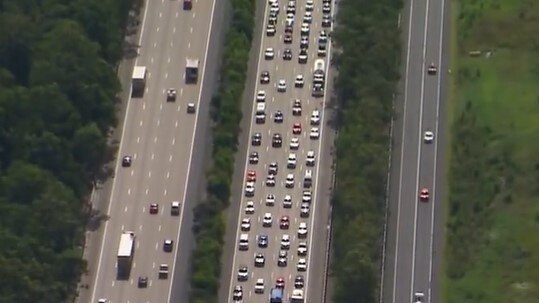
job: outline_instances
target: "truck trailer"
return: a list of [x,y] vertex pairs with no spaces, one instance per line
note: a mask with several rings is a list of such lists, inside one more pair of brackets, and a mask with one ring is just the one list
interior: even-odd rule
[[142,97],[144,93],[146,82],[147,71],[145,66],[135,66],[133,71],[132,80],[132,97]]
[[133,259],[135,244],[135,236],[134,232],[130,231],[126,231],[121,234],[120,240],[117,257],[117,275],[118,279],[128,279]]
[[186,60],[185,79],[185,83],[188,84],[195,84],[198,82],[198,78],[199,60],[197,59],[193,59],[187,58]]

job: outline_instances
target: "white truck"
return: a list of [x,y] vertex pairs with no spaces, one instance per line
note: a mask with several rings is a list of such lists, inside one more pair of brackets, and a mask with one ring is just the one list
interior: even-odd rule
[[196,84],[198,80],[199,59],[193,59],[187,58],[186,60],[185,79],[185,83],[188,84]]
[[133,259],[135,244],[135,236],[134,232],[130,231],[126,231],[121,234],[120,240],[117,257],[117,274],[119,279],[125,279],[129,277],[130,272]]
[[133,71],[132,80],[132,97],[142,97],[144,93],[146,83],[147,71],[146,67],[144,66],[135,66]]

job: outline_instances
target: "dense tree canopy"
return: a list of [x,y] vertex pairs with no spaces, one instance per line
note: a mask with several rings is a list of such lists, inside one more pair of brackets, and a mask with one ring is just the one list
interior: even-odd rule
[[115,106],[120,87],[114,69],[121,56],[122,27],[134,0],[5,0],[0,2],[0,242],[0,302],[65,302],[73,293],[78,278],[85,268],[81,253],[85,216],[82,210],[92,176],[104,161],[107,147],[106,136],[108,129],[115,124]]

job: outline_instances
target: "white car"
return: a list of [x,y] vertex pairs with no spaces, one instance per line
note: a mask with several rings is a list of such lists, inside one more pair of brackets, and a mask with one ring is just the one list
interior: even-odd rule
[[425,131],[424,134],[424,142],[427,143],[432,143],[434,139],[434,133],[431,131]]
[[313,127],[312,129],[311,127],[310,136],[309,134],[310,139],[319,139],[319,131],[318,127]]
[[263,294],[265,289],[264,283],[264,279],[260,278],[258,279],[257,280],[255,286],[255,293],[258,294]]
[[273,48],[266,48],[265,53],[265,59],[268,60],[273,60],[274,58],[275,53]]
[[293,150],[298,150],[300,145],[300,143],[299,138],[295,137],[291,139],[290,144],[290,149]]
[[275,2],[271,3],[270,13],[271,12],[278,14],[280,9],[279,8],[279,4],[278,2]]
[[278,92],[286,92],[286,80],[282,79],[280,80],[279,81],[277,87]]
[[259,102],[265,102],[266,98],[266,92],[263,90],[259,90],[257,93],[256,97],[256,101]]
[[245,212],[247,214],[254,214],[255,210],[254,202],[253,201],[249,201],[246,203]]
[[286,188],[293,188],[294,186],[294,175],[292,174],[288,174],[286,178],[285,185]]
[[305,23],[310,23],[308,24],[312,23],[312,12],[308,11],[306,11],[304,16],[303,21]]
[[308,35],[310,31],[310,28],[308,23],[303,23],[301,27],[301,34],[304,35]]
[[265,213],[263,219],[263,227],[271,227],[272,225],[272,217],[271,213]]
[[300,209],[300,217],[305,218],[309,217],[310,213],[310,207],[309,203],[302,203]]
[[295,82],[295,87],[298,88],[302,88],[304,85],[304,78],[302,74],[298,74],[296,77]]
[[253,182],[248,182],[246,183],[245,192],[245,196],[250,197],[254,196],[255,190],[255,183]]
[[311,167],[315,165],[316,158],[315,153],[313,150],[309,150],[307,153],[306,160],[306,165]]
[[281,249],[290,249],[290,236],[287,234],[283,234],[281,238]]
[[307,243],[305,242],[300,242],[298,246],[298,250],[297,252],[298,256],[306,256],[308,251]]
[[275,25],[271,24],[268,24],[266,28],[266,35],[269,36],[274,36],[276,32],[276,30]]
[[311,12],[314,10],[314,1],[312,0],[307,0],[305,4],[305,7],[306,11]]
[[288,157],[287,166],[287,168],[291,169],[295,169],[297,164],[297,157],[295,153],[290,153]]
[[290,195],[285,195],[284,199],[283,200],[283,208],[291,208],[292,206],[292,199]]
[[272,194],[268,194],[266,198],[266,206],[274,206],[275,202],[275,196]]
[[299,224],[298,231],[298,237],[301,238],[306,238],[308,232],[307,230],[307,226],[306,222],[302,222]]
[[244,231],[249,231],[251,226],[251,219],[249,218],[243,218],[241,224],[241,230]]
[[414,301],[412,302],[417,303],[422,303],[424,300],[424,293],[422,292],[415,292],[414,295]]
[[319,125],[320,121],[320,114],[319,110],[313,110],[312,114],[311,115],[310,121],[311,125]]
[[309,203],[310,203],[312,198],[312,194],[311,191],[307,190],[305,190],[304,192],[303,190],[302,201],[302,202]]
[[270,175],[267,176],[266,182],[266,186],[270,187],[274,187],[276,183],[275,179],[275,175],[270,174]]
[[288,13],[286,17],[286,22],[291,25],[293,24],[294,20],[294,14],[290,13]]
[[305,272],[307,268],[307,263],[305,258],[300,258],[298,261],[297,266],[297,270],[301,272]]

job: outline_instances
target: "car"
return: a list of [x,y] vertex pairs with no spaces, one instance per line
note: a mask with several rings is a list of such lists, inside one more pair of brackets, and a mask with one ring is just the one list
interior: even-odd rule
[[169,268],[168,264],[160,264],[158,270],[158,278],[161,279],[168,279],[169,269]]
[[300,216],[301,218],[305,218],[309,217],[310,213],[310,204],[308,203],[302,203],[300,207]]
[[327,28],[331,27],[331,17],[324,16],[322,22],[322,27]]
[[237,301],[241,301],[243,298],[243,293],[242,286],[238,286],[240,285],[236,286],[235,287],[233,291],[233,300]]
[[327,38],[328,36],[327,32],[325,30],[321,30],[323,31],[320,31],[319,37],[323,38]]
[[172,252],[173,248],[173,240],[167,239],[165,239],[163,243],[163,250],[166,252]]
[[196,106],[193,102],[187,104],[187,110],[186,110],[188,114],[194,114],[196,111]]
[[302,74],[298,74],[296,77],[294,85],[297,88],[303,88],[304,86],[304,78]]
[[294,186],[294,175],[292,174],[288,174],[285,181],[285,187],[288,188],[293,188]]
[[290,33],[285,33],[283,40],[284,43],[287,44],[291,44],[293,41],[292,34]]
[[302,106],[301,101],[300,99],[296,99],[293,101],[292,108],[293,116],[300,116],[302,113]]
[[251,227],[251,218],[243,218],[241,222],[241,230],[244,231],[249,231]]
[[435,63],[431,63],[428,68],[428,74],[431,75],[436,75],[437,71],[437,67],[433,64]]
[[416,303],[420,303],[424,302],[424,298],[425,296],[423,292],[415,292],[414,295],[413,302]]
[[293,124],[292,131],[294,135],[298,135],[301,134],[302,129],[301,124],[302,123],[296,122]]
[[258,294],[263,294],[265,290],[264,281],[264,279],[260,278],[258,279],[257,280],[255,286],[255,293]]
[[305,281],[303,276],[301,275],[296,275],[295,279],[294,280],[294,287],[297,289],[302,289],[304,287]]
[[294,13],[287,13],[286,19],[286,23],[290,25],[293,25],[294,21]]
[[266,203],[265,201],[266,206],[274,206],[275,200],[275,196],[272,194],[268,194],[266,197]]
[[266,92],[263,90],[259,90],[257,93],[256,98],[256,102],[265,102],[266,100]]
[[258,152],[254,151],[250,153],[249,158],[249,163],[252,164],[257,164],[259,161],[259,157]]
[[307,268],[307,263],[305,258],[299,258],[298,260],[297,267],[297,271],[301,272],[305,272]]
[[101,303],[109,303],[108,299],[104,298],[101,298],[96,302]]
[[293,26],[291,26],[287,25],[286,27],[285,25],[285,31],[283,32],[291,34],[293,33]]
[[307,36],[301,36],[300,41],[300,49],[308,49],[309,44],[309,40]]
[[306,23],[311,24],[312,22],[312,12],[310,11],[306,11],[304,15],[303,22]]
[[320,123],[320,111],[317,109],[316,109],[312,111],[310,121],[311,125],[319,125]]
[[277,85],[277,91],[280,92],[286,92],[287,85],[286,84],[286,80],[282,79],[280,80],[279,81]]
[[276,25],[277,21],[277,14],[273,13],[270,12],[270,14],[268,20],[268,24],[275,25]]
[[288,61],[291,60],[292,60],[292,53],[291,49],[288,48],[284,50],[283,55],[283,59]]
[[308,23],[303,23],[301,26],[301,35],[304,36],[308,36],[310,32],[310,27]]
[[172,201],[171,204],[170,213],[172,216],[176,216],[180,215],[180,202],[178,201]]
[[275,35],[276,31],[275,25],[273,24],[268,24],[266,27],[266,36],[271,37]]
[[122,167],[130,167],[132,163],[132,158],[129,156],[124,156],[122,159]]
[[424,142],[428,144],[428,143],[432,143],[434,139],[434,133],[432,131],[428,130],[424,132]]
[[308,231],[307,230],[307,226],[306,222],[300,222],[298,229],[298,238],[306,238],[307,236]]
[[426,188],[422,188],[420,192],[419,199],[420,197],[420,201],[424,202],[428,202],[429,200],[429,190]]
[[314,150],[310,150],[307,152],[306,159],[306,166],[312,167],[315,166],[316,158]]
[[277,110],[274,115],[274,122],[277,123],[282,123],[284,119],[284,116],[282,111],[278,110]]
[[265,258],[263,254],[259,253],[258,252],[255,256],[255,260],[254,261],[255,267],[264,267],[265,263]]
[[177,99],[176,98],[177,93],[175,89],[168,89],[166,95],[166,101],[169,102],[173,102]]
[[279,133],[275,133],[272,138],[272,147],[277,148],[283,147],[282,146],[282,137]]
[[279,5],[279,3],[278,2],[275,2],[271,3],[270,13],[271,12],[278,14],[280,10]]
[[290,142],[289,147],[291,150],[298,150],[300,145],[300,143],[299,138],[295,137],[293,137]]
[[149,209],[149,213],[152,214],[157,214],[159,211],[159,205],[156,203],[151,203]]
[[245,196],[248,197],[253,197],[255,193],[255,182],[246,182],[245,191]]
[[268,236],[266,235],[259,235],[258,238],[258,247],[262,248],[266,248],[268,245]]
[[283,199],[283,208],[291,208],[292,206],[292,199],[290,195],[285,195],[285,197]]
[[287,6],[287,13],[294,14],[296,13],[296,7],[294,6]]
[[325,57],[327,53],[326,46],[326,44],[320,44],[318,45],[317,56],[320,57]]
[[283,230],[289,229],[290,222],[289,217],[285,215],[286,216],[282,216],[280,220],[280,229],[285,229]]
[[265,53],[265,59],[268,60],[273,60],[274,58],[274,49],[272,48],[266,48]]
[[263,227],[271,227],[272,225],[272,217],[271,213],[265,213],[263,217]]
[[312,197],[312,192],[309,190],[305,190],[304,192],[303,190],[302,198],[302,202],[309,203],[311,203]]
[[283,234],[281,238],[281,243],[280,245],[281,249],[290,249],[290,236],[287,234]]
[[276,184],[275,175],[273,175],[269,174],[266,179],[266,183],[265,181],[266,186],[270,187],[274,187]]
[[298,55],[298,63],[301,64],[306,64],[308,59],[308,56],[307,49],[301,49]]
[[319,131],[318,127],[313,127],[312,129],[311,127],[310,136],[309,134],[310,139],[317,140],[315,139],[319,139]]
[[277,264],[280,267],[285,267],[287,266],[288,256],[287,251],[283,250],[280,250],[279,252]]
[[276,283],[275,284],[276,288],[285,288],[285,281],[283,277],[280,277],[276,279]]
[[297,164],[297,157],[295,153],[289,153],[288,159],[287,162],[287,168],[290,169],[295,169]]
[[277,162],[271,162],[268,168],[268,174],[277,175],[278,171],[278,166]]
[[259,146],[261,145],[262,137],[261,139],[261,135],[260,133],[257,133],[253,134],[251,142],[253,146]]
[[256,172],[253,170],[248,170],[247,175],[247,182],[256,182]]
[[246,204],[245,210],[245,214],[254,214],[255,210],[254,202],[252,201],[248,201]]
[[305,3],[305,7],[306,11],[311,12],[314,10],[314,1],[312,0],[307,0]]
[[148,285],[148,277],[146,276],[139,276],[138,279],[138,288],[146,288]]
[[270,73],[267,71],[262,71],[261,75],[260,76],[260,83],[263,84],[268,84],[270,81]]
[[329,2],[325,2],[324,1],[322,10],[324,14],[330,14],[331,12],[331,6]]
[[306,256],[308,251],[307,242],[301,242],[298,244],[298,248],[297,252],[298,256]]
[[241,265],[238,270],[237,276],[237,280],[241,282],[246,281],[248,280],[249,274],[248,267],[245,265]]

